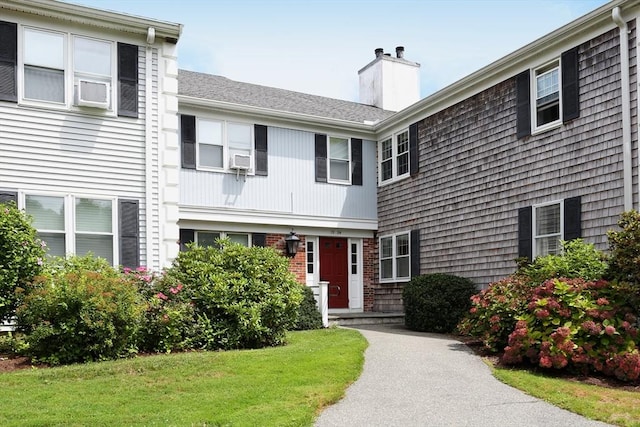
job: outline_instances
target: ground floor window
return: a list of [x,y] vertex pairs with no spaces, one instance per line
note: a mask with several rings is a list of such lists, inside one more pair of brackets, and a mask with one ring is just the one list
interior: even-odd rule
[[380,237],[379,243],[380,263],[380,281],[387,281],[408,280],[410,277],[410,232],[403,232],[392,235]]
[[195,236],[195,241],[199,246],[210,247],[217,246],[217,240],[227,238],[232,242],[240,244],[247,247],[251,246],[251,236],[247,233],[240,233],[216,231],[196,231]]
[[46,243],[49,256],[64,256],[68,254],[84,255],[91,253],[106,260],[113,265],[116,259],[115,252],[115,235],[114,230],[116,222],[114,204],[116,199],[104,199],[67,196],[33,195],[25,195],[24,209],[33,219],[33,224],[38,233],[38,237]]
[[533,212],[534,218],[534,230],[535,252],[534,256],[543,256],[551,254],[558,254],[561,249],[560,242],[562,238],[562,223],[563,211],[561,201],[556,203],[534,206]]

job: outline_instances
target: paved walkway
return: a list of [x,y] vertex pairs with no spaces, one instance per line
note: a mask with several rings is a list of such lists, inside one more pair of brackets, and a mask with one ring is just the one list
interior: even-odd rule
[[606,424],[595,422],[556,407],[527,395],[496,380],[484,362],[460,342],[435,334],[411,332],[398,325],[355,326],[369,341],[362,375],[347,391],[344,399],[323,411],[316,423],[316,427],[346,426],[519,426],[563,427],[576,426],[605,426]]

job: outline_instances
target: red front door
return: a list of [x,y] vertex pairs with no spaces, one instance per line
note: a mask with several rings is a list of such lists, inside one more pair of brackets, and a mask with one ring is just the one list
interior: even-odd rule
[[347,239],[343,238],[327,238],[321,237],[319,254],[320,262],[320,280],[329,282],[328,290],[329,298],[328,304],[329,308],[349,308],[348,289],[349,278],[348,273],[348,268]]

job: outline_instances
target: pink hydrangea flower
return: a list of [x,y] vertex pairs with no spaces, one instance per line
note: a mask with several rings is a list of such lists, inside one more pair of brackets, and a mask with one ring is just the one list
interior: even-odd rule
[[157,295],[156,293],[156,297],[162,300],[168,300],[168,297],[164,294],[161,292],[160,291]]
[[616,330],[614,326],[610,325],[608,326],[606,326],[604,330],[606,334],[610,336],[616,333]]

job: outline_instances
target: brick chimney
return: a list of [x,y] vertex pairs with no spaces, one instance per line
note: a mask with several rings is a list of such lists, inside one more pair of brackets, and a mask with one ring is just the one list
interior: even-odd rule
[[404,59],[404,46],[397,46],[395,57],[388,53],[384,53],[384,49],[380,48],[375,49],[375,59],[358,71],[359,79],[359,95],[360,103],[371,105],[390,111],[399,111],[418,101],[420,97],[420,79],[419,72],[420,64]]

